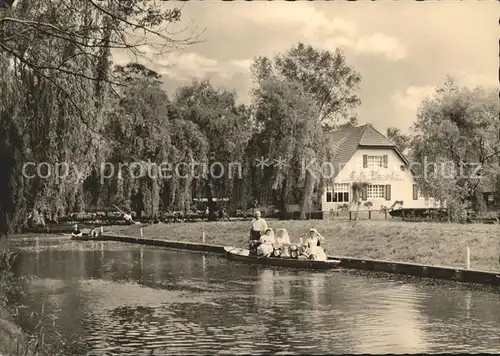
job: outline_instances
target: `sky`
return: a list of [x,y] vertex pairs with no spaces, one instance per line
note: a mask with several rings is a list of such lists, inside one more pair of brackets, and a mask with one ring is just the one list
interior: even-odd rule
[[[407,133],[415,119],[418,107],[425,97],[432,94],[436,87],[443,84],[448,74],[454,77],[460,85],[472,87],[479,85],[499,87],[499,38],[498,3],[494,1],[465,1],[417,2],[412,1],[334,2],[237,1],[233,2],[207,1],[174,2],[162,3],[166,7],[181,6],[183,21],[175,29],[188,28],[173,38],[181,38],[202,32],[201,42],[156,56],[155,51],[144,48],[145,57],[138,60],[161,74],[166,90],[171,93],[180,86],[189,84],[194,79],[208,79],[216,86],[222,86],[237,93],[239,102],[248,104],[252,81],[249,68],[255,56],[273,56],[286,51],[300,41],[320,49],[334,50],[340,46],[349,62],[362,76],[359,93],[361,104],[357,111],[359,124],[371,123],[382,133],[389,127],[396,127]],[[116,63],[123,64],[129,60],[121,54],[114,57]]]

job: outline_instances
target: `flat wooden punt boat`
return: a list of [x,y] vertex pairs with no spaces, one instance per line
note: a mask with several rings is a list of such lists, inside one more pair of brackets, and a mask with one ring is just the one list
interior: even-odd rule
[[249,250],[241,248],[226,246],[224,249],[226,253],[226,257],[230,260],[232,260],[262,265],[266,265],[290,268],[303,269],[309,269],[324,270],[337,268],[341,261],[332,259],[322,261],[302,259],[298,259],[275,257],[270,257],[268,258],[249,255]]

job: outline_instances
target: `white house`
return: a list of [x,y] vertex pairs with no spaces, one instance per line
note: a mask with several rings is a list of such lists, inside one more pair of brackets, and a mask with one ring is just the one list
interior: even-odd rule
[[333,183],[327,185],[321,199],[321,210],[325,212],[337,209],[346,203],[351,203],[353,196],[352,185],[356,182],[363,182],[369,184],[362,192],[362,204],[359,210],[366,209],[363,204],[369,200],[372,204],[372,209],[379,209],[383,206],[390,207],[397,201],[402,201],[405,208],[423,208],[435,206],[433,200],[426,200],[421,194],[412,173],[409,168],[410,163],[391,141],[369,124],[363,126],[348,128],[329,133],[331,139],[335,146],[335,155],[333,161],[334,172],[329,176],[333,178]]

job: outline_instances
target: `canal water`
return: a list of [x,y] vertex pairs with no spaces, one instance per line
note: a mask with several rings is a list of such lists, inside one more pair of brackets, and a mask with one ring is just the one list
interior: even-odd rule
[[46,342],[56,344],[61,354],[128,354],[132,355],[197,354],[249,354],[388,353],[438,353],[483,352],[500,353],[500,292],[497,288],[351,271],[319,272],[273,269],[231,262],[216,256],[130,246],[120,250],[111,250],[107,244],[103,249],[62,251],[54,249],[37,252],[24,252],[16,264],[16,275],[25,277],[23,302],[26,306],[22,311],[21,319],[23,328],[28,331],[39,330],[43,324]]

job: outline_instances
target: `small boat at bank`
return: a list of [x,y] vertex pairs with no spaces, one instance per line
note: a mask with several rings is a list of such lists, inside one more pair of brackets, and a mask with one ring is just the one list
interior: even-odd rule
[[77,232],[79,233],[72,232],[71,235],[72,238],[75,239],[79,239],[83,237],[83,232]]
[[338,268],[341,261],[332,259],[324,261],[295,258],[271,257],[262,257],[250,255],[248,249],[226,246],[224,249],[226,253],[226,257],[230,260],[232,260],[262,265],[266,265],[290,268],[303,269],[308,269],[325,270]]

